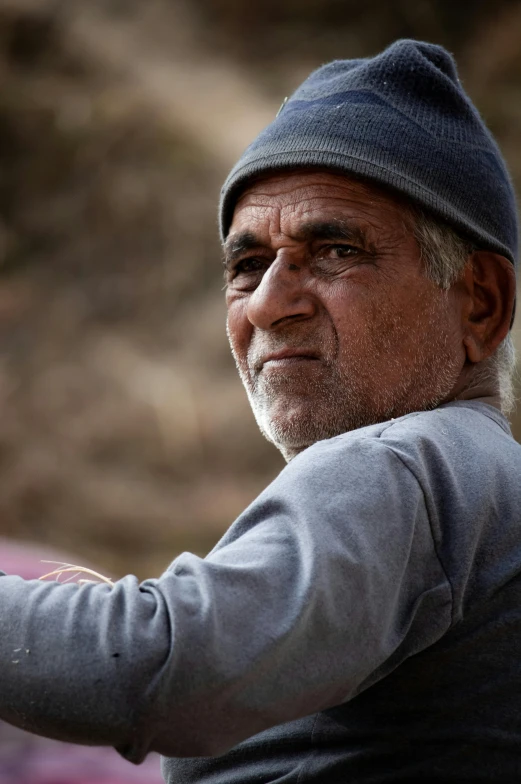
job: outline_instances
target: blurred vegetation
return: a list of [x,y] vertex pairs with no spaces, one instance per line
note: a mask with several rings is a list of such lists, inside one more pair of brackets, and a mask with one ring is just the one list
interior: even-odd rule
[[[220,183],[242,149],[273,116],[282,101],[313,68],[332,58],[372,55],[397,37],[417,37],[445,44],[456,54],[463,80],[499,141],[518,187],[521,183],[521,3],[511,0],[450,2],[446,0],[268,0],[245,3],[240,0],[146,0],[0,0],[0,342],[0,407],[0,534],[67,549],[116,576],[130,570],[143,577],[158,573],[184,548],[204,554],[236,516],[281,467],[281,458],[258,434],[229,355],[225,337],[220,258],[215,217]],[[514,423],[520,437],[521,420]]]

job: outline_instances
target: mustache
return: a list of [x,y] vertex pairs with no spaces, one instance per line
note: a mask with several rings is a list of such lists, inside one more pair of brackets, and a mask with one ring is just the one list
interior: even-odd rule
[[337,352],[337,345],[336,334],[324,334],[315,329],[296,332],[295,330],[273,333],[254,331],[247,354],[247,361],[250,371],[257,373],[261,370],[266,357],[282,351],[295,351],[315,357],[327,365],[332,364]]

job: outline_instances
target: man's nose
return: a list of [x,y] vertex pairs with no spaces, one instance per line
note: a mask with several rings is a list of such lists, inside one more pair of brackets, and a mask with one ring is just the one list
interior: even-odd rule
[[312,317],[316,310],[316,305],[313,295],[306,288],[307,272],[298,261],[289,257],[279,257],[272,263],[264,274],[259,285],[250,296],[247,311],[248,320],[256,327],[265,330],[273,330],[291,320],[307,319]]

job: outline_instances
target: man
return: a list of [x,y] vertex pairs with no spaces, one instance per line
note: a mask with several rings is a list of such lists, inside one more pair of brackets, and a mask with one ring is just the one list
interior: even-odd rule
[[166,782],[463,782],[518,782],[521,771],[521,482],[521,448],[513,440],[504,414],[511,405],[512,348],[509,333],[514,309],[517,227],[514,194],[498,149],[460,85],[452,58],[438,46],[401,40],[373,59],[331,63],[312,74],[242,157],[224,185],[221,209],[231,346],[260,428],[289,460],[281,474],[238,519],[206,560],[183,553],[160,579],[139,584],[130,576],[111,586],[42,584],[4,576],[0,582],[0,718],[41,734],[77,742],[113,745],[128,759],[139,763],[151,749],[163,753]]

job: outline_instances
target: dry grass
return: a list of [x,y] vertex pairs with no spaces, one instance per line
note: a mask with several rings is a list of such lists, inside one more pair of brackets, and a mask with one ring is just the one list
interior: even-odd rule
[[[42,563],[47,563],[58,564],[58,568],[40,577],[39,580],[46,580],[55,576],[55,581],[64,583],[72,580],[80,574],[87,574],[97,579],[82,579],[77,581],[79,585],[90,583],[104,583],[113,586],[114,584],[112,580],[91,569],[71,564],[60,562],[43,560]],[[60,582],[60,577],[70,572],[70,576],[66,579]]]

